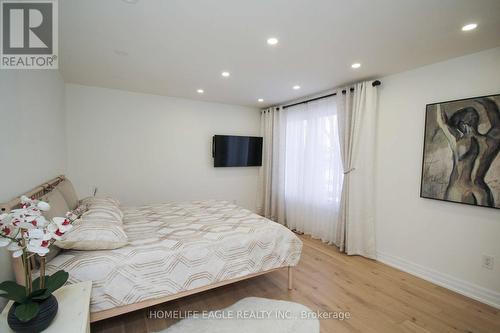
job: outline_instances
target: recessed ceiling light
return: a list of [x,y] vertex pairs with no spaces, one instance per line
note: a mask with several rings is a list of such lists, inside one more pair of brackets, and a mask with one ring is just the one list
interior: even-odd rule
[[461,30],[464,31],[469,31],[473,30],[477,28],[477,24],[475,23],[469,23],[471,24],[464,25]]
[[230,75],[230,73],[226,71],[225,71],[220,74],[224,77],[229,77]]
[[354,63],[350,66],[354,69],[356,69],[361,67],[361,64],[359,63]]
[[292,88],[295,90],[299,90],[301,87],[298,85],[294,85]]
[[202,94],[204,93],[204,90],[202,89],[197,89],[197,93]]
[[260,98],[259,97],[258,102],[264,102],[264,99]]
[[140,0],[121,0],[124,2],[128,4],[135,4]]
[[270,45],[274,45],[278,44],[278,39],[273,37],[267,39],[267,44]]

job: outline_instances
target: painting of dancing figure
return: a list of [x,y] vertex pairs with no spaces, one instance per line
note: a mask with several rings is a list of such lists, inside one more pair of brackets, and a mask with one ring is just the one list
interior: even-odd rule
[[500,208],[500,101],[500,95],[494,95],[426,105],[426,112],[421,187],[421,197],[494,208]]

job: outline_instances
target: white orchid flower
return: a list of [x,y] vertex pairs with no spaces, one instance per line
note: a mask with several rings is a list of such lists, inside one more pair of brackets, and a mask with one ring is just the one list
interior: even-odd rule
[[30,252],[35,253],[41,256],[43,256],[49,252],[48,245],[49,247],[49,241],[47,240],[43,240],[42,238],[38,239],[35,238],[30,240],[27,246],[27,250]]
[[40,200],[37,204],[37,208],[41,211],[48,211],[50,210],[50,206],[47,202],[41,201]]
[[[9,251],[13,252],[13,257],[19,257],[25,252],[33,253],[42,256],[48,253],[52,239],[60,240],[64,234],[72,228],[71,222],[78,217],[73,213],[69,212],[64,215],[67,217],[56,217],[48,221],[41,213],[50,209],[50,205],[45,202],[23,196],[21,199],[21,208],[14,209],[8,213],[0,214],[0,247],[6,247]],[[20,244],[26,244],[25,246]]]
[[32,223],[23,221],[24,222],[19,223],[17,226],[18,228],[25,229],[34,229],[36,228]]
[[30,198],[24,195],[20,197],[20,200],[22,204],[31,204],[33,203],[33,199]]
[[45,256],[49,251],[50,250],[46,247],[42,247],[40,244],[34,245],[33,246],[31,242],[27,245],[27,249],[29,252],[38,254],[40,256]]
[[15,242],[11,242],[7,247],[7,251],[8,250],[13,252],[13,257],[15,258],[20,257],[23,253],[23,248],[16,243]]
[[1,228],[1,234],[5,236],[12,237],[10,236],[15,235],[15,233],[17,230],[11,226],[7,225],[2,225]]
[[31,229],[33,230],[28,230],[28,235],[27,235],[29,239],[42,239],[44,236],[44,231],[39,229]]
[[38,217],[38,215],[36,216],[29,216],[25,218],[25,222],[26,222],[33,225],[34,227],[39,228],[43,228],[47,223],[47,221],[44,216],[40,215]]
[[36,208],[29,207],[25,208],[12,210],[10,214],[11,218],[11,222],[14,226],[19,227],[25,229],[32,229],[36,227],[43,227],[47,222],[45,218],[41,215],[41,211]]
[[23,220],[27,212],[28,211],[24,208],[19,208],[21,209],[13,209],[9,214],[11,218],[12,222],[14,220]]
[[61,240],[64,233],[68,231],[72,228],[71,221],[67,218],[57,217],[52,218],[52,223],[47,226],[47,230],[52,234],[52,238],[56,239],[57,240]]
[[58,217],[54,217],[52,220],[58,227],[59,230],[63,233],[64,233],[70,230],[73,226],[71,225],[71,221],[67,218]]
[[30,252],[35,253],[42,256],[49,252],[48,246],[50,244],[49,240],[53,237],[49,234],[40,229],[31,229],[27,231],[27,236],[29,240],[26,248]]

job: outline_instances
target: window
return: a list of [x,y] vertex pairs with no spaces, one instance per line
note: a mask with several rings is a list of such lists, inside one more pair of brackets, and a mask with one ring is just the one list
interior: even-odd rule
[[290,228],[309,234],[317,238],[334,239],[330,236],[335,234],[340,202],[343,177],[336,109],[334,97],[330,97],[286,109],[285,184],[286,220]]

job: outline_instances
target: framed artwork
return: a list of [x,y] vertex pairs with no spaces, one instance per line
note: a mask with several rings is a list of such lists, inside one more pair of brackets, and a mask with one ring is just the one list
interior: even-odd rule
[[500,208],[500,94],[431,104],[426,105],[425,130],[420,197],[487,207]]

